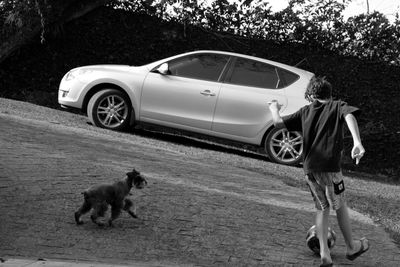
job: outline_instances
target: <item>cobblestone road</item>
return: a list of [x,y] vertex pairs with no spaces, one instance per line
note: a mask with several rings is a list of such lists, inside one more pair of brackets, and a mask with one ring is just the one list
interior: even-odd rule
[[[283,184],[272,171],[267,175],[216,162],[210,159],[192,157],[175,151],[143,144],[138,144],[122,139],[61,126],[56,124],[30,120],[0,114],[0,258],[42,258],[91,261],[126,264],[133,262],[142,262],[165,265],[214,266],[318,266],[319,258],[313,255],[305,245],[305,233],[313,223],[313,207],[309,193]],[[82,201],[80,192],[91,185],[122,178],[134,166],[147,177],[149,184],[146,189],[132,192],[138,208],[139,220],[134,220],[124,213],[116,222],[114,228],[100,228],[89,222],[81,226],[74,225],[73,213]],[[383,230],[375,225],[367,218],[353,213],[354,232],[357,237],[364,233],[371,241],[372,249],[353,263],[344,258],[345,249],[343,238],[338,233],[338,243],[331,253],[338,266],[400,266],[400,251]],[[332,216],[333,228],[338,228]]]

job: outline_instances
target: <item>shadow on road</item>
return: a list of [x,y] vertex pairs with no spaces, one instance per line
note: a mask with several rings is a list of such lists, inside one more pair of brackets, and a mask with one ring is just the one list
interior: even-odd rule
[[180,131],[173,129],[155,126],[144,125],[139,128],[130,129],[126,132],[146,138],[151,138],[176,144],[192,147],[237,155],[249,158],[271,162],[266,154],[261,154],[259,147],[246,144],[215,138],[209,136],[197,134],[185,131]]

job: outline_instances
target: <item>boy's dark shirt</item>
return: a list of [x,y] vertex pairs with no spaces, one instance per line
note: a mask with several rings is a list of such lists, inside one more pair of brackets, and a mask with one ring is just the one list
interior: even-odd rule
[[302,108],[297,112],[287,116],[282,117],[284,124],[289,131],[298,131],[302,132],[303,138],[303,152],[304,158],[303,167],[306,174],[317,172],[340,172],[341,155],[343,148],[343,125],[345,121],[345,115],[352,113],[358,113],[359,109],[348,105],[344,102],[331,100],[327,102],[323,103],[316,100],[309,105]]

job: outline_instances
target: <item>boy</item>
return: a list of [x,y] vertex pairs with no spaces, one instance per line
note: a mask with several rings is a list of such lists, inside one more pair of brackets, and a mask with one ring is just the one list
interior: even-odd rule
[[279,113],[280,107],[276,100],[269,102],[269,106],[275,126],[279,128],[285,127],[290,131],[301,131],[304,139],[303,146],[304,155],[303,166],[308,184],[317,209],[316,220],[316,227],[320,245],[321,266],[333,266],[327,242],[329,213],[331,207],[336,211],[337,219],[347,247],[346,257],[350,260],[354,260],[369,249],[369,243],[367,239],[353,240],[350,221],[344,195],[344,187],[340,164],[343,147],[343,126],[345,121],[353,137],[353,147],[351,154],[357,165],[365,152],[361,142],[358,125],[353,113],[358,113],[358,109],[348,105],[344,102],[332,100],[332,85],[323,77],[313,77],[306,89],[305,97],[311,104],[290,115],[281,117]]

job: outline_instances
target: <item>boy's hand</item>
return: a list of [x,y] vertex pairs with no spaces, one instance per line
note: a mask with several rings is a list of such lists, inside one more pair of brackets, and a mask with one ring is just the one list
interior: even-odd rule
[[268,101],[270,111],[273,112],[279,112],[282,105],[281,105],[276,101],[278,100],[273,100],[269,102]]
[[270,102],[268,102],[270,111],[271,111],[271,114],[274,125],[277,128],[281,128],[285,127],[285,126],[281,117],[279,113],[281,106],[277,101],[278,100],[273,100]]
[[360,159],[364,156],[365,150],[361,143],[357,144],[355,144],[351,152],[352,159],[356,159],[356,164],[358,165],[360,161]]

